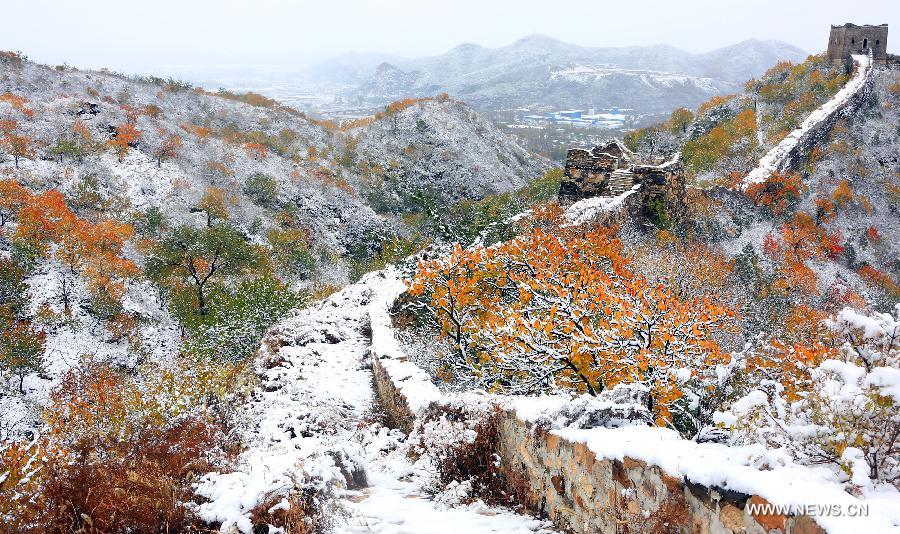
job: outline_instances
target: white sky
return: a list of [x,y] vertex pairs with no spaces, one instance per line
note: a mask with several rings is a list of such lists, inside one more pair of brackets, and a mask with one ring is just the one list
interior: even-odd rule
[[[465,41],[493,47],[505,45],[535,32],[584,46],[617,46],[666,43],[691,51],[706,51],[750,38],[783,40],[814,53],[826,47],[829,24],[849,22],[874,24],[887,23],[900,32],[900,0],[616,0],[76,0],[0,0],[0,50],[20,50],[38,62],[56,64],[64,62],[81,67],[106,67],[128,71],[152,70],[159,66],[278,65],[287,69],[346,52],[383,52],[411,57],[441,53]],[[900,33],[889,44],[889,51],[900,52]]]

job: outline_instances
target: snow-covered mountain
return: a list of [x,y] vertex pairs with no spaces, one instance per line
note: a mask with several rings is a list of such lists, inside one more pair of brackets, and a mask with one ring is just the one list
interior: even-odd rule
[[487,192],[512,192],[544,169],[529,153],[499,131],[489,122],[462,102],[438,98],[426,100],[350,134],[355,136],[357,165],[365,169],[383,169],[384,173],[371,188],[373,193],[391,206],[402,205],[405,199],[423,192],[445,202],[484,197]]
[[377,53],[347,53],[310,66],[296,75],[319,84],[329,85],[336,84],[360,84],[370,77],[378,65],[391,62],[399,62],[404,59],[396,55]]
[[[681,106],[695,106],[712,95],[738,91],[744,81],[760,74],[779,60],[802,60],[807,53],[784,42],[750,40],[702,54],[693,54],[671,46],[661,45],[612,48],[592,48],[573,45],[542,35],[532,35],[502,48],[487,48],[474,44],[463,44],[442,55],[381,64],[358,90],[358,94],[370,99],[431,95],[446,92],[479,108],[489,108],[541,104],[558,108],[570,106],[591,107],[626,107],[648,112],[666,111]],[[597,72],[604,76],[571,76],[572,72]]]

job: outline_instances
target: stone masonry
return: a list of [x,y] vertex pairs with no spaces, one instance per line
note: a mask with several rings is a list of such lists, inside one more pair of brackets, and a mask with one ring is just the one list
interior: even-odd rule
[[851,62],[851,54],[867,55],[871,52],[873,61],[877,64],[886,64],[888,59],[887,50],[888,24],[874,25],[856,25],[848,23],[839,26],[831,25],[827,54],[832,61],[842,63],[849,66]]
[[658,467],[627,457],[621,460],[598,458],[584,443],[568,441],[520,419],[511,411],[503,411],[498,430],[498,451],[505,474],[513,487],[528,487],[526,507],[538,515],[549,518],[562,530],[578,533],[641,534],[662,532],[716,534],[824,534],[824,530],[807,516],[751,515],[746,503],[767,503],[762,497],[692,483],[680,477],[673,477]]
[[581,149],[572,149],[568,151],[564,178],[560,186],[559,199],[561,204],[568,205],[583,199],[595,197],[615,197],[628,191],[635,185],[640,185],[640,202],[642,209],[638,210],[642,215],[657,217],[664,211],[667,219],[680,219],[685,211],[685,197],[686,191],[683,167],[680,160],[680,154],[676,153],[668,157],[645,161],[638,155],[632,152],[619,141],[613,139],[589,150]]

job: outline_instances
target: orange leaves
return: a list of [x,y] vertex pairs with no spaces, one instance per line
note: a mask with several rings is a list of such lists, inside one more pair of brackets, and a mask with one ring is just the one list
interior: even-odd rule
[[205,144],[212,133],[212,128],[206,127],[190,124],[182,124],[181,127],[184,131],[192,134],[196,136],[200,144]]
[[887,294],[895,298],[900,298],[900,285],[888,274],[882,272],[870,265],[864,265],[857,270],[858,274],[869,283],[884,290]]
[[30,194],[27,190],[14,180],[0,180],[0,226],[3,226],[12,215],[18,211]]
[[12,522],[3,525],[11,531],[26,531],[26,526],[40,516],[43,507],[40,499],[33,498],[40,490],[40,484],[44,477],[43,469],[46,459],[46,453],[38,443],[19,443],[8,441],[0,441],[0,502],[0,516]]
[[72,371],[66,374],[58,388],[51,394],[49,403],[44,415],[49,436],[65,436],[70,440],[77,441],[91,437],[96,434],[111,437],[116,436],[125,424],[129,412],[124,381],[120,375],[104,365],[93,365],[89,372]]
[[837,259],[844,251],[844,247],[840,244],[842,239],[840,233],[836,232],[831,234],[812,217],[804,212],[796,212],[791,220],[782,225],[779,236],[767,235],[763,243],[765,253],[777,264],[778,274],[774,283],[774,288],[787,292],[798,291],[804,294],[813,294],[817,287],[817,275],[805,264],[811,260]]
[[176,157],[182,146],[181,137],[176,133],[170,133],[160,128],[160,134],[163,138],[155,149],[154,148],[153,154],[157,160],[158,167],[160,167],[162,162]]
[[70,529],[103,532],[152,532],[162,525],[179,532],[194,531],[199,526],[180,503],[191,499],[194,472],[204,472],[224,467],[229,455],[220,446],[225,437],[205,406],[223,398],[220,387],[240,379],[233,369],[207,371],[179,362],[177,368],[142,367],[137,375],[120,373],[106,365],[86,361],[64,375],[61,383],[51,394],[43,415],[45,429],[37,443],[29,447],[0,442],[0,479],[4,469],[11,467],[16,484],[11,489],[0,480],[0,512],[7,505],[8,497],[25,496],[9,503],[30,514],[26,519],[16,513],[15,531],[55,532]]
[[697,111],[697,115],[701,115],[710,109],[723,105],[734,99],[736,95],[725,95],[723,96],[715,96],[703,103],[699,106]]
[[23,157],[28,158],[33,157],[34,154],[32,148],[33,141],[28,137],[18,132],[18,122],[11,120],[0,120],[0,131],[3,135],[0,139],[0,145],[4,146],[6,151],[14,157],[16,167],[18,167],[19,159]]
[[44,250],[52,242],[60,240],[73,226],[75,217],[67,207],[61,193],[55,190],[51,190],[39,195],[28,195],[21,207],[19,213],[19,224],[16,230],[15,238],[24,240],[34,247]]
[[826,314],[819,310],[805,305],[792,306],[786,317],[782,329],[770,343],[760,351],[750,355],[747,362],[748,370],[777,380],[784,386],[786,395],[789,400],[796,400],[802,391],[808,391],[812,380],[810,371],[824,361],[837,355],[836,340],[833,333],[825,325]]
[[211,187],[206,189],[198,204],[197,208],[207,213],[207,225],[211,226],[212,222],[216,220],[224,220],[228,218],[228,212],[224,190],[220,188]]
[[94,296],[119,300],[124,292],[124,280],[136,276],[138,271],[134,263],[122,257],[125,244],[133,235],[133,229],[130,225],[111,220],[101,221],[95,224],[79,218],[67,207],[63,195],[54,189],[34,196],[13,181],[0,182],[0,207],[10,209],[10,216],[17,209],[18,223],[14,237],[26,243],[43,255],[53,255],[73,271],[82,271]]
[[408,289],[461,349],[451,368],[482,377],[483,387],[530,392],[562,387],[594,393],[622,382],[642,382],[652,387],[657,413],[666,420],[668,404],[681,396],[670,370],[680,368],[704,369],[728,361],[729,355],[719,347],[714,334],[729,326],[733,313],[710,296],[682,299],[668,285],[652,284],[629,270],[629,260],[613,230],[597,227],[560,227],[551,233],[537,226],[512,240],[489,248],[455,249],[447,259],[423,261]]
[[773,173],[768,179],[762,182],[752,184],[746,189],[746,193],[757,206],[766,208],[775,216],[785,215],[799,200],[806,187],[800,175],[789,175],[777,173]]
[[267,158],[267,150],[265,146],[259,143],[255,142],[248,142],[243,144],[243,148],[246,154],[256,160],[261,160]]
[[856,201],[856,197],[848,180],[846,178],[839,181],[838,185],[832,195],[832,199],[835,205],[840,208]]
[[34,114],[33,111],[26,106],[30,101],[24,97],[16,95],[10,92],[6,92],[0,96],[0,103],[7,103],[14,109],[22,113],[27,118],[32,119]]
[[107,142],[117,155],[120,162],[127,154],[129,147],[137,143],[142,133],[137,129],[133,123],[129,122],[118,124],[116,128],[115,136]]
[[869,242],[873,244],[879,242],[881,238],[880,234],[875,226],[869,226],[866,231],[866,237]]

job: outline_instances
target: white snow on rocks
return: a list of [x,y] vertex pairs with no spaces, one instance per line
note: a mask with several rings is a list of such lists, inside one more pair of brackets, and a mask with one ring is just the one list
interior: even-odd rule
[[864,87],[866,80],[872,73],[871,59],[865,55],[853,55],[853,61],[859,66],[854,75],[848,83],[829,100],[809,115],[798,128],[793,131],[761,158],[756,168],[749,173],[743,181],[741,186],[745,188],[754,183],[760,183],[769,178],[771,174],[782,169],[785,160],[798,143],[811,131],[838,111],[859,91]]
[[638,192],[640,188],[640,184],[633,186],[631,190],[614,197],[605,197],[601,196],[584,199],[573,204],[567,208],[564,215],[567,221],[574,225],[584,224],[600,217],[614,212],[620,209],[624,206],[627,199]]

